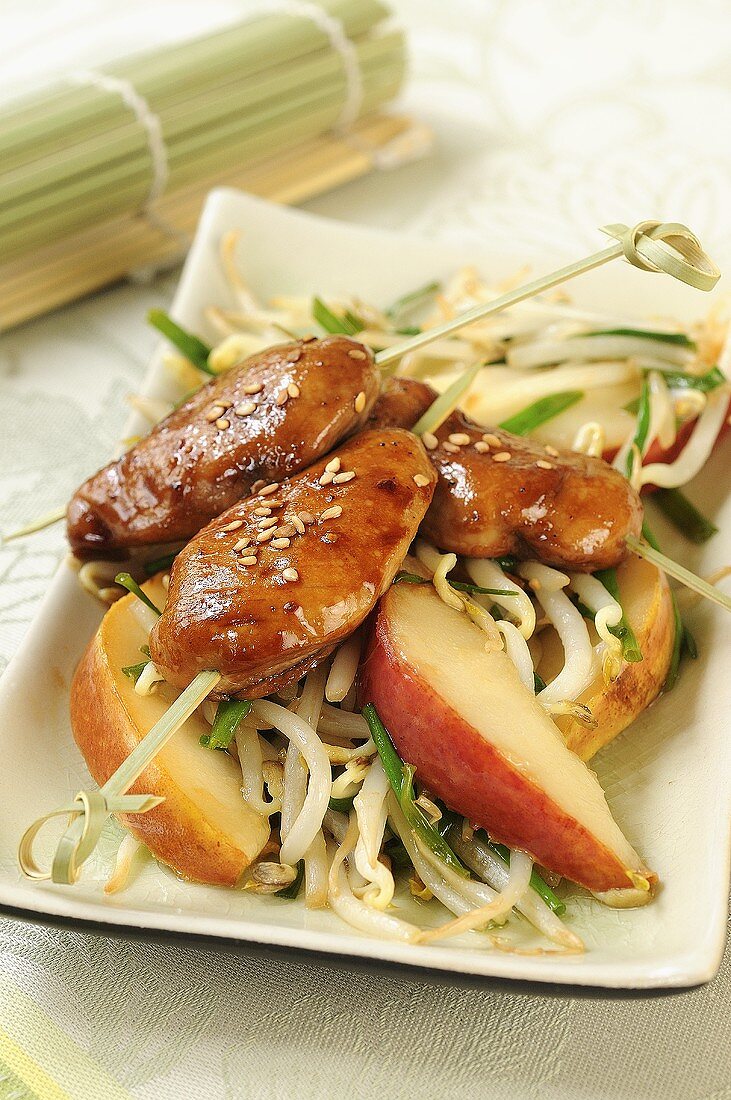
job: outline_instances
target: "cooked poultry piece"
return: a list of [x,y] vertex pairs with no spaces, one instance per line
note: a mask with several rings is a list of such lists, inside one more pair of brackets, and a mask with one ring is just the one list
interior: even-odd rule
[[88,479],[71,500],[67,514],[68,538],[74,553],[80,558],[107,557],[150,544],[187,540],[246,493],[255,482],[270,483],[307,467],[364,424],[379,391],[379,378],[370,350],[342,335],[319,340],[283,344],[267,349],[206,384],[118,460]]
[[397,572],[432,498],[437,477],[420,442],[412,433],[398,429],[364,432],[304,472],[240,501],[200,532],[179,554],[172,568],[167,604],[150,637],[150,656],[168,681],[183,688],[203,669],[218,669],[224,676],[217,690],[258,699],[300,678],[323,659],[366,618]]
[[434,389],[428,384],[407,378],[391,377],[386,381],[380,394],[372,409],[366,425],[367,428],[412,428],[431,405],[438,395]]
[[551,566],[590,572],[615,566],[628,556],[625,540],[628,534],[640,535],[643,509],[639,496],[622,475],[600,459],[554,449],[498,429],[485,430],[456,410],[436,432],[437,445],[427,437],[430,459],[440,477],[421,531],[441,549],[470,557],[496,557],[509,554],[524,558],[535,558]]
[[[432,502],[421,529],[440,549],[471,557],[496,557],[507,554],[538,559],[550,565],[578,570],[597,570],[618,564],[628,556],[624,541],[627,534],[640,534],[643,510],[639,497],[623,477],[602,460],[549,448],[499,429],[484,429],[458,410],[454,412],[435,434],[438,445],[428,438],[429,456],[440,477]],[[368,425],[412,427],[438,395],[425,383],[405,378],[391,379],[373,408]]]

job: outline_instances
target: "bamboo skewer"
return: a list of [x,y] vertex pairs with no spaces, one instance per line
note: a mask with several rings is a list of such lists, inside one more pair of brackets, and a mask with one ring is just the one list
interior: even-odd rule
[[[212,670],[199,674],[145,736],[127,759],[99,791],[79,791],[71,807],[64,807],[37,820],[25,831],[18,850],[20,867],[30,878],[47,879],[71,885],[76,881],[81,866],[93,851],[107,818],[114,812],[145,812],[159,803],[159,799],[137,795],[137,804],[131,805],[126,791],[192,712],[220,682],[220,672]],[[720,276],[719,270],[702,250],[697,239],[690,230],[680,224],[645,221],[632,228],[622,225],[604,226],[603,231],[616,240],[616,244],[521,287],[516,288],[492,302],[483,303],[376,356],[378,365],[389,364],[407,352],[456,331],[480,318],[500,311],[621,256],[641,270],[666,273],[698,289],[711,290]],[[33,850],[35,839],[47,820],[71,812],[73,819],[58,844],[49,870],[45,871],[37,863]],[[419,430],[432,430],[449,412],[450,399],[448,393],[438,398],[419,422]],[[656,552],[654,559],[661,568],[667,563],[675,567],[674,575],[686,584],[699,579]],[[731,601],[703,581],[693,588],[731,609]],[[653,560],[638,539],[627,539],[631,551]],[[473,365],[466,373],[466,377],[475,370]]]

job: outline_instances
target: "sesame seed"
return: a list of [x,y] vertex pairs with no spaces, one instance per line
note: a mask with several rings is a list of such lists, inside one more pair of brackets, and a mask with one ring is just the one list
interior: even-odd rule
[[271,548],[280,549],[288,548],[290,545],[290,539],[287,537],[279,537],[273,539],[270,544]]
[[225,407],[218,405],[214,405],[206,412],[205,417],[208,422],[213,422],[219,418],[225,411]]
[[329,472],[337,473],[340,469],[341,465],[341,460],[339,457],[335,457],[326,464],[325,470]]
[[267,530],[263,530],[258,533],[256,537],[257,543],[262,543],[267,541],[274,536],[274,529],[269,529]]
[[256,494],[264,487],[266,483],[263,479],[259,479],[253,483],[250,489],[250,494]]
[[470,437],[465,433],[451,433],[449,436],[449,441],[457,446],[464,446],[470,444]]
[[354,403],[354,408],[356,413],[360,413],[365,409],[366,401],[366,395],[364,391],[360,391],[356,397]]
[[331,519],[339,518],[342,514],[343,511],[342,507],[338,505],[334,505],[323,512],[320,517],[320,522],[324,522]]
[[343,484],[348,482],[355,478],[355,471],[345,471],[335,475],[333,478],[333,484]]
[[268,506],[259,506],[252,511],[255,516],[267,516],[271,515],[272,509]]
[[265,530],[272,527],[276,526],[278,522],[277,518],[273,516],[268,517],[258,520],[258,526],[260,530]]
[[300,393],[299,386],[295,383],[290,383],[287,388],[287,392],[289,396],[293,399],[299,397]]
[[257,407],[255,401],[248,401],[237,406],[234,411],[237,416],[241,417],[249,415],[254,412]]
[[540,459],[536,461],[536,466],[542,469],[548,470],[555,469],[555,467],[553,463],[547,461],[547,460]]
[[552,457],[559,458],[559,451],[551,445],[545,445],[544,449],[546,453]]
[[239,552],[249,546],[251,539],[250,537],[242,537],[235,543],[233,549],[235,552]]
[[221,528],[222,531],[227,532],[233,531],[238,529],[243,525],[243,521],[240,519],[236,519]]
[[298,516],[302,523],[308,525],[315,523],[315,518],[313,514],[307,511],[299,511]]
[[291,363],[295,363],[301,358],[302,354],[302,349],[299,347],[295,347],[288,352],[286,356],[287,362]]
[[230,420],[226,418],[218,418],[215,422],[217,428],[224,430],[230,427]]
[[474,443],[474,449],[480,453],[487,453],[490,449],[489,444],[481,440]]
[[295,533],[295,529],[290,523],[285,523],[285,524],[275,529],[275,537],[289,537]]
[[288,517],[295,530],[300,534],[304,534],[306,529],[304,522],[299,518],[301,517],[295,515],[295,516]]
[[334,479],[335,475],[331,472],[326,470],[319,478],[319,484],[324,486],[330,484]]
[[240,559],[242,565],[247,566],[257,565],[257,557],[253,555],[249,555]]
[[430,480],[427,476],[418,473],[413,476],[413,480],[418,487],[425,487],[430,484]]
[[458,453],[460,448],[456,445],[451,443],[448,441],[444,441],[442,444],[443,449],[449,453]]
[[245,384],[242,388],[242,392],[248,395],[252,395],[260,393],[263,389],[263,383],[259,382]]
[[272,483],[265,485],[259,490],[258,495],[262,497],[265,497],[270,495],[277,491],[279,487],[279,483]]
[[482,436],[483,441],[487,443],[492,446],[498,447],[502,445],[500,438],[493,433],[487,433]]
[[504,451],[503,452],[499,452],[493,455],[493,460],[496,462],[506,462],[510,460],[512,456],[510,452]]
[[438,439],[432,432],[424,432],[422,435],[422,441],[426,449],[433,450],[438,446]]
[[288,582],[293,582],[299,580],[299,575],[296,569],[292,567],[289,567],[283,570],[282,575],[283,579]]
[[280,407],[284,405],[288,401],[289,397],[289,392],[285,389],[278,394],[276,401],[276,405]]
[[363,351],[356,349],[351,349],[348,353],[349,357],[356,360],[363,360],[367,359],[367,354]]

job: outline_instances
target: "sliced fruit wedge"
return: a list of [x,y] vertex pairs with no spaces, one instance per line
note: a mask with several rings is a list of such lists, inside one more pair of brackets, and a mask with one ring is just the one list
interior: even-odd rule
[[[270,835],[269,822],[246,805],[241,794],[241,771],[230,755],[200,746],[199,737],[210,729],[195,712],[148,766],[130,790],[164,797],[164,802],[146,813],[122,817],[122,822],[161,860],[186,878],[203,883],[232,886],[263,849]],[[168,708],[172,696],[163,694],[137,695],[133,680],[121,671],[144,660],[139,650],[149,639],[136,610],[143,605],[131,594],[111,606],[78,667],[71,687],[71,719],[74,736],[95,781],[102,786]],[[158,608],[164,605],[166,592],[158,579],[142,586]]]
[[396,584],[380,601],[362,674],[361,693],[364,702],[374,703],[403,760],[415,766],[417,780],[475,825],[483,827],[496,840],[525,851],[545,867],[585,887],[612,906],[625,907],[649,902],[656,876],[647,869],[614,820],[596,776],[566,746],[556,725],[520,681],[514,666],[503,651],[486,652],[484,635],[466,615],[445,605],[431,586]]

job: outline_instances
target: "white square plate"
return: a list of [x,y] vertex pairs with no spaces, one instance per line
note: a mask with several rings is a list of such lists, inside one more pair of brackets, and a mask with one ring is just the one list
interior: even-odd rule
[[[98,605],[81,590],[71,569],[62,565],[24,643],[4,677],[0,692],[3,766],[0,805],[0,906],[37,916],[197,936],[201,935],[374,959],[464,974],[622,988],[685,986],[707,981],[717,970],[723,949],[729,865],[729,713],[731,709],[731,647],[723,613],[706,605],[694,610],[690,619],[702,659],[685,664],[679,685],[604,751],[595,763],[615,816],[635,847],[659,873],[664,886],[652,905],[637,911],[611,911],[579,894],[569,900],[568,921],[587,942],[584,956],[524,956],[495,953],[474,934],[437,946],[409,946],[375,940],[356,933],[328,911],[307,911],[300,901],[284,901],[186,883],[150,861],[132,885],[120,895],[106,898],[99,887],[113,850],[114,832],[81,883],[72,888],[24,880],[14,857],[22,827],[90,782],[68,728],[68,686],[75,666],[101,615]],[[205,305],[230,303],[231,293],[220,268],[217,249],[223,232],[236,226],[244,232],[239,259],[248,281],[263,298],[278,293],[356,294],[382,305],[429,278],[445,277],[467,261],[497,281],[518,269],[524,257],[495,253],[483,245],[455,248],[331,222],[259,201],[234,191],[220,190],[210,195],[173,304],[173,314],[183,324],[206,336]],[[692,316],[708,309],[709,299],[662,276],[649,276],[617,262],[574,283],[575,300],[614,312]],[[731,501],[725,500],[728,449],[717,453],[694,489],[724,530],[731,530]],[[701,553],[678,547],[685,561],[706,572],[730,557],[720,535]],[[150,369],[145,392],[160,397],[175,396],[158,360]],[[556,267],[555,256],[537,260],[536,272]]]

